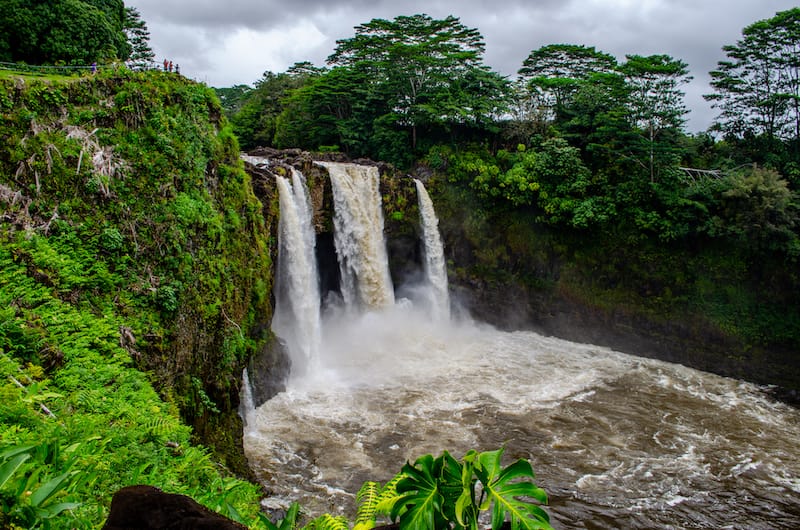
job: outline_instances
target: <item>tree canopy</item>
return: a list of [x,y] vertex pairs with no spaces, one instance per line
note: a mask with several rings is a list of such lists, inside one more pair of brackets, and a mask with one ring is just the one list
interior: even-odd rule
[[0,0],[0,11],[3,15],[0,19],[0,60],[8,62],[23,62],[29,64],[86,64],[116,60],[125,60],[131,55],[131,46],[123,29],[125,25],[125,8],[122,0]]
[[744,28],[741,39],[735,44],[723,46],[728,59],[719,62],[716,70],[709,72],[712,78],[711,85],[715,92],[705,96],[720,112],[713,127],[728,136],[739,137],[764,134],[769,138],[800,141],[800,7],[778,13],[769,19],[756,22]]
[[503,109],[504,80],[482,64],[482,57],[485,46],[481,34],[475,29],[464,26],[457,17],[450,16],[438,20],[422,13],[411,16],[401,16],[392,20],[376,19],[356,27],[355,37],[337,41],[337,48],[327,61],[330,65],[350,69],[365,75],[369,91],[386,99],[387,107],[382,115],[374,117],[382,124],[408,130],[411,135],[411,149],[417,148],[418,129],[422,127],[445,128],[452,124],[477,123]]

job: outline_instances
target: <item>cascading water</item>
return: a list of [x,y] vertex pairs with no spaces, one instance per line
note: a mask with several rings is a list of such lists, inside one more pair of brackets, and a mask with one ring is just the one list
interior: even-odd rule
[[250,424],[250,420],[255,410],[254,400],[252,394],[252,390],[251,383],[249,379],[248,370],[245,368],[242,375],[242,381],[240,391],[240,403],[238,412],[246,428]]
[[443,246],[438,228],[438,220],[431,200],[423,183],[419,180],[415,179],[424,243],[424,269],[426,282],[429,287],[430,299],[433,318],[437,320],[450,320],[450,304],[448,290],[447,272]]
[[353,164],[327,162],[316,162],[329,171],[334,199],[334,239],[341,272],[341,292],[345,305],[350,308],[372,310],[388,308],[394,303],[394,293],[388,266],[386,246],[383,233],[384,222],[379,185],[378,168]]
[[273,331],[286,343],[292,363],[292,375],[296,377],[315,370],[320,342],[320,299],[315,252],[315,235],[312,222],[312,210],[303,176],[299,171],[292,169],[292,181],[280,176],[276,176],[280,203],[278,271],[276,282],[276,304],[272,324]]
[[[505,445],[507,459],[528,458],[550,499],[548,510],[555,528],[597,529],[708,528],[789,529],[800,528],[800,411],[766,398],[759,387],[680,366],[526,332],[503,332],[476,323],[438,320],[408,303],[393,304],[386,294],[362,313],[351,311],[331,312],[322,322],[319,372],[290,380],[286,389],[249,415],[243,444],[253,471],[273,494],[267,502],[278,510],[297,500],[312,516],[330,512],[354,518],[355,494],[365,480],[388,481],[407,460],[448,450],[458,458],[470,449],[491,450]],[[376,252],[361,240],[364,228],[349,227],[347,252],[340,251],[355,278],[362,270],[360,252]],[[353,198],[336,200],[336,209],[371,201]],[[341,224],[355,223],[359,215],[337,211]],[[365,297],[353,278],[351,301]],[[345,169],[331,165],[331,179]],[[390,285],[380,271],[376,284]],[[381,271],[386,263],[369,265]]]

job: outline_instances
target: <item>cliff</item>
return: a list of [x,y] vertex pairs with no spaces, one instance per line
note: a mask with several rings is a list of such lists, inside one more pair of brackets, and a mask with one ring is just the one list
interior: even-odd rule
[[[116,487],[142,482],[195,496],[221,512],[257,512],[258,488],[227,478],[217,470],[215,459],[242,476],[250,475],[241,448],[241,423],[236,412],[241,374],[248,361],[269,345],[271,274],[268,221],[239,160],[239,148],[223,118],[217,98],[210,88],[167,73],[118,71],[77,78],[43,79],[15,76],[0,78],[0,308],[0,356],[3,372],[3,412],[0,416],[0,455],[9,444],[30,456],[13,474],[10,480],[32,481],[27,490],[64,472],[61,496],[75,501],[73,509],[90,521],[102,516]],[[17,499],[20,510],[11,521],[22,525],[48,502],[33,494],[31,500]],[[61,457],[35,452],[31,447],[49,447]],[[214,456],[192,446],[194,442],[210,447]],[[30,479],[37,457],[41,468]]]

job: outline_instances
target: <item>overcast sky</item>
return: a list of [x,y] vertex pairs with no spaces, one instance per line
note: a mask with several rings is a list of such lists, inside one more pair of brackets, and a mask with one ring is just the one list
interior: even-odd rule
[[159,62],[167,58],[180,65],[183,74],[216,87],[244,84],[252,85],[266,71],[283,72],[295,62],[306,61],[322,66],[335,47],[335,40],[354,36],[354,26],[379,18],[392,19],[398,16],[425,13],[436,19],[454,15],[465,25],[480,30],[486,44],[485,63],[499,73],[513,77],[530,52],[548,44],[565,43],[592,46],[623,61],[626,54],[667,54],[687,62],[694,81],[685,87],[687,105],[691,110],[687,127],[690,132],[706,130],[715,114],[701,96],[709,92],[708,75],[725,56],[720,47],[739,41],[743,27],[754,22],[772,17],[775,13],[799,6],[796,0],[384,0],[125,0],[125,5],[137,8],[151,33],[151,45]]

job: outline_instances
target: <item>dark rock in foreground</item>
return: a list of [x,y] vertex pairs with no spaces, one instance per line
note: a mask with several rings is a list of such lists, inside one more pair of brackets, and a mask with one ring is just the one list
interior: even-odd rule
[[206,508],[189,497],[183,495],[166,493],[155,487],[140,485],[121,488],[113,497],[109,516],[102,530],[186,530],[193,529],[239,530],[247,528]]

